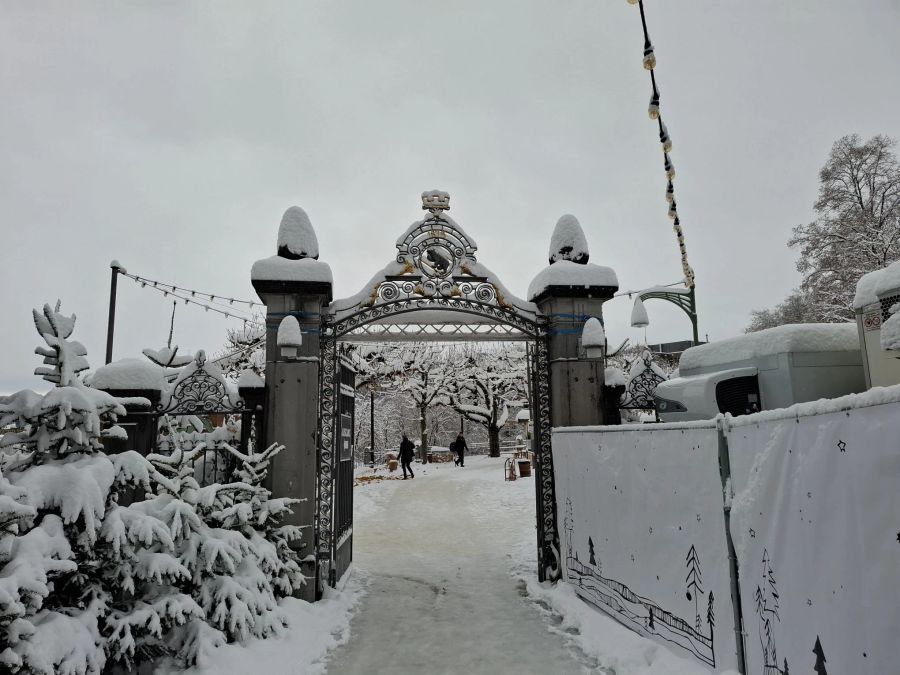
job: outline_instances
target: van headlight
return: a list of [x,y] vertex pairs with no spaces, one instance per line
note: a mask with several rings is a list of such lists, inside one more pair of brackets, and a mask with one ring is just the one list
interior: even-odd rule
[[667,413],[672,412],[687,412],[687,408],[682,403],[658,397],[654,397],[655,406],[658,412],[663,412]]

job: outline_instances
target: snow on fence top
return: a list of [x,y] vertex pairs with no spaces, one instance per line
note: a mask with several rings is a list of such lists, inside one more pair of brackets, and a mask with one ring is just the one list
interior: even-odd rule
[[611,268],[590,263],[580,264],[567,260],[559,260],[540,271],[529,285],[527,297],[531,301],[552,286],[614,287],[618,289],[618,279],[615,271]]
[[162,391],[167,388],[165,377],[165,369],[158,365],[147,360],[134,358],[124,358],[105,365],[97,369],[90,379],[90,386],[104,390],[147,390]]
[[281,221],[278,234],[278,255],[285,258],[294,259],[310,258],[319,259],[319,248],[317,238],[308,216],[300,206],[292,206],[286,210]]
[[615,366],[606,366],[604,373],[604,381],[607,386],[627,386],[628,381],[626,375],[623,370]]
[[860,349],[857,325],[851,323],[845,324],[789,324],[689,348],[682,354],[679,367],[682,374],[691,370],[783,353],[795,352],[855,351]]
[[260,375],[250,368],[243,369],[239,376],[237,384],[239,389],[248,388],[260,388],[265,386],[264,381]]
[[884,268],[870,272],[862,276],[857,284],[853,305],[854,309],[860,310],[868,305],[878,303],[878,296],[883,295],[890,291],[900,288],[900,259]]
[[566,214],[559,218],[551,238],[549,252],[549,263],[552,264],[561,260],[571,261],[580,264],[586,264],[589,259],[589,251],[586,238],[580,223],[574,215]]

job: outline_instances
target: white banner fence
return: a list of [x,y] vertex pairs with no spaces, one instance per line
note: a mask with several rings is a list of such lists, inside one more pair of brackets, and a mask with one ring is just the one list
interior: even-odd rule
[[762,675],[900,673],[900,386],[738,418],[726,418],[696,423],[554,429],[553,447],[565,577],[579,596],[634,631],[655,640],[717,672],[731,670]]

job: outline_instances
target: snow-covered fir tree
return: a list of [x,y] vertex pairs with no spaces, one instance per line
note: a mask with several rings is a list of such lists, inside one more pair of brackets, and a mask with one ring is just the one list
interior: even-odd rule
[[[21,392],[0,405],[0,427],[10,425],[17,429],[0,438],[0,465],[4,511],[17,510],[20,516],[4,528],[5,541],[3,548],[3,589],[0,594],[8,647],[2,653],[2,663],[13,673],[45,674],[61,672],[77,674],[99,673],[107,663],[106,649],[118,650],[115,640],[106,640],[116,616],[130,616],[138,607],[135,600],[141,583],[151,578],[163,582],[171,580],[171,571],[162,559],[147,560],[146,545],[169,541],[165,527],[132,508],[118,505],[118,492],[146,478],[151,466],[138,454],[130,451],[109,458],[103,451],[102,437],[124,437],[115,417],[126,411],[114,397],[85,385],[78,374],[88,368],[85,346],[71,338],[76,317],[62,315],[59,304],[33,312],[35,326],[46,344],[35,349],[45,364],[34,371],[56,386],[42,396],[29,391]],[[152,633],[179,619],[164,603],[150,608],[141,606],[142,618],[133,620]],[[35,517],[26,514],[25,507],[40,515],[40,522],[28,530]],[[155,593],[160,600],[168,596],[164,582]]]

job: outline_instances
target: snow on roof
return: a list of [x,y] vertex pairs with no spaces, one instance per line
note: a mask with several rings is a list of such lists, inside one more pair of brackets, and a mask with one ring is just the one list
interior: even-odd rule
[[147,360],[135,358],[124,358],[105,365],[97,369],[91,377],[90,385],[95,388],[107,390],[129,390],[133,389],[163,391],[166,387],[165,376],[166,372],[164,368]]
[[900,350],[900,303],[891,306],[891,316],[882,324],[880,336],[880,341],[882,349],[889,350]]
[[860,310],[868,305],[878,303],[878,296],[883,295],[890,291],[900,288],[900,259],[884,268],[870,272],[862,276],[856,286],[856,292],[853,303],[853,309]]
[[551,286],[618,287],[618,280],[615,271],[611,268],[590,263],[579,264],[566,260],[560,260],[545,268],[533,279],[528,289],[527,297],[532,300]]
[[303,342],[302,334],[297,317],[290,315],[283,317],[278,327],[276,343],[278,347],[301,347]]
[[603,326],[598,318],[590,316],[584,324],[582,332],[582,346],[586,348],[601,347],[605,347],[606,341],[606,336]]
[[278,254],[284,257],[294,259],[310,258],[319,259],[319,247],[316,235],[306,212],[300,206],[290,206],[283,215],[278,232]]
[[304,258],[297,260],[291,260],[277,255],[254,262],[251,271],[251,281],[281,281],[314,282],[333,284],[333,276],[330,266],[326,263],[310,258]]
[[524,409],[519,410],[516,416],[516,422],[522,422],[527,421],[531,419],[530,410],[526,408],[522,408]]
[[856,351],[860,349],[857,325],[854,322],[844,324],[788,324],[719,341],[689,348],[682,354],[679,367],[682,374],[690,370],[719,365],[771,355],[792,352]]
[[557,222],[551,238],[548,256],[550,264],[563,260],[571,261],[581,264],[587,263],[589,259],[589,250],[584,232],[579,222],[575,216],[570,214],[564,214]]

